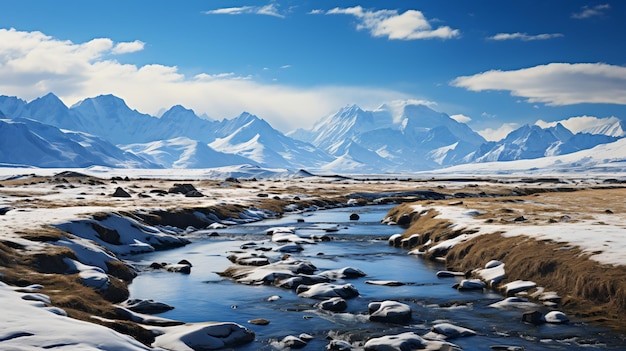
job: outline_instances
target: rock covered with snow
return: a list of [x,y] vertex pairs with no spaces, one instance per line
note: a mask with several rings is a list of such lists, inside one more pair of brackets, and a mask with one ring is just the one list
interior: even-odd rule
[[307,298],[320,299],[327,299],[335,297],[340,297],[346,299],[354,298],[360,295],[359,294],[358,290],[351,284],[338,285],[329,283],[318,283],[320,284],[308,285],[300,285],[296,290],[298,296]]
[[333,280],[342,279],[352,279],[366,276],[366,273],[359,269],[354,267],[346,267],[334,270],[330,270],[324,271],[319,273],[319,275],[328,277]]
[[373,302],[368,305],[369,317],[371,321],[387,323],[400,324],[408,323],[411,319],[411,308],[406,304],[395,301],[386,300],[388,301],[377,302]]
[[457,346],[448,342],[437,340],[427,340],[412,331],[394,335],[388,335],[370,339],[365,343],[364,348],[365,351],[400,351],[419,350],[426,349],[424,350],[442,351],[459,350],[461,349]]
[[348,306],[346,301],[344,298],[338,297],[335,297],[328,299],[321,302],[317,304],[318,309],[334,312],[340,312],[346,310]]
[[255,332],[235,323],[226,322],[222,323],[195,323],[162,328],[155,330],[160,334],[155,339],[153,346],[162,348],[167,350],[180,351],[211,350],[215,350],[230,347],[236,347],[253,341],[255,337]]
[[439,323],[432,326],[430,332],[423,337],[431,339],[449,339],[476,335],[475,331],[467,328],[458,326],[450,323]]

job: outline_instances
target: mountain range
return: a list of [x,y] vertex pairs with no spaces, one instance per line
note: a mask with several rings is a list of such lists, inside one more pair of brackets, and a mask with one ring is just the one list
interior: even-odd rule
[[84,167],[96,165],[123,168],[208,168],[246,164],[260,167],[309,170],[326,173],[395,173],[438,169],[461,164],[532,159],[568,154],[616,141],[626,134],[623,122],[615,117],[604,119],[589,129],[573,132],[560,123],[542,128],[537,125],[525,125],[513,131],[500,141],[487,141],[466,124],[458,122],[445,113],[435,111],[426,105],[403,102],[393,102],[372,110],[365,110],[356,105],[349,105],[320,120],[310,130],[300,129],[285,134],[275,129],[265,120],[246,112],[232,119],[214,120],[178,105],[172,107],[159,117],[144,114],[130,108],[123,99],[112,95],[104,95],[85,99],[68,108],[56,95],[50,93],[29,102],[16,97],[0,96],[0,165],[9,166],[64,167]]

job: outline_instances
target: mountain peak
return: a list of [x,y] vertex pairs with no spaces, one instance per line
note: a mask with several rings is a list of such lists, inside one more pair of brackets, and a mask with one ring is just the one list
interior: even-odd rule
[[161,116],[162,119],[176,119],[195,118],[193,119],[199,118],[195,113],[193,110],[189,109],[186,108],[181,105],[174,105]]

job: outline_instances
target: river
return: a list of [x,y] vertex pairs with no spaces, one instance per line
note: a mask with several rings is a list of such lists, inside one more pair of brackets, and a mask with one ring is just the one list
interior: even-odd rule
[[[501,310],[488,306],[504,298],[499,294],[488,290],[481,292],[459,292],[451,286],[461,278],[437,278],[436,273],[445,267],[407,254],[406,250],[388,246],[386,238],[402,231],[401,227],[380,224],[380,220],[385,217],[390,205],[343,208],[287,215],[281,218],[215,230],[220,236],[199,235],[190,245],[175,249],[134,256],[130,259],[138,268],[145,268],[153,262],[177,262],[185,258],[193,264],[191,275],[144,269],[129,287],[132,298],[151,299],[175,306],[173,310],[163,313],[158,316],[188,322],[221,321],[235,322],[251,329],[256,333],[256,341],[237,350],[275,350],[278,346],[277,341],[288,335],[310,334],[315,338],[304,348],[310,350],[323,350],[331,338],[347,340],[357,343],[371,337],[413,331],[421,335],[426,333],[434,323],[447,322],[474,330],[478,335],[450,340],[465,350],[487,350],[494,345],[509,345],[523,347],[527,350],[624,350],[624,335],[578,321],[570,316],[571,322],[563,325],[532,325],[521,322],[522,309]],[[301,237],[327,233],[333,240],[304,246],[305,250],[292,256],[310,261],[321,271],[346,267],[355,267],[367,273],[366,277],[337,282],[354,284],[361,295],[357,298],[348,300],[348,309],[340,314],[319,310],[314,306],[319,300],[298,297],[294,291],[271,286],[254,286],[239,284],[216,274],[233,265],[227,258],[233,251],[239,250],[242,244],[253,242],[260,245],[271,246],[266,230],[280,226],[292,226],[298,228],[296,232]],[[412,321],[407,325],[393,325],[369,321],[367,312],[370,301],[396,300],[409,305],[412,310]],[[407,283],[402,286],[383,286],[368,284],[367,280],[392,280]],[[263,317],[271,322],[266,326],[252,325],[247,321]],[[357,213],[361,218],[356,221],[348,220],[351,213]],[[266,255],[279,259],[282,253],[270,252]],[[270,296],[281,296],[277,301],[267,301]]]

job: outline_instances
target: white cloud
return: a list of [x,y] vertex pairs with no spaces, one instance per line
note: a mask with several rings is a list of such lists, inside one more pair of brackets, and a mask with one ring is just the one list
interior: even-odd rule
[[496,129],[488,128],[481,130],[477,131],[477,133],[484,137],[488,141],[497,141],[501,140],[507,136],[510,132],[520,127],[519,123],[505,123]]
[[487,39],[492,40],[498,41],[509,40],[520,40],[525,41],[546,40],[561,37],[563,37],[563,34],[557,33],[547,34],[529,35],[526,33],[522,33],[516,32],[518,33],[499,33]]
[[574,133],[578,133],[584,131],[592,130],[606,125],[619,123],[619,119],[616,117],[610,117],[600,118],[593,116],[579,116],[575,117],[571,117],[567,119],[558,121],[548,122],[542,120],[538,120],[535,124],[542,128],[546,128],[553,127],[560,123],[566,128]]
[[138,40],[136,40],[132,42],[121,42],[115,45],[111,51],[114,54],[120,54],[131,53],[139,51],[141,51],[144,49],[145,43]]
[[334,8],[325,13],[329,15],[340,14],[351,15],[359,19],[358,30],[368,30],[373,37],[386,37],[392,40],[406,40],[429,39],[437,38],[442,39],[448,39],[458,37],[460,34],[459,30],[453,29],[447,26],[443,26],[433,29],[429,22],[425,17],[422,12],[415,10],[408,10],[401,14],[396,10],[380,10],[376,11],[364,9],[360,6],[348,8]]
[[592,7],[584,6],[581,8],[580,12],[575,13],[570,17],[577,19],[586,19],[592,17],[601,16],[605,14],[605,10],[611,9],[609,4],[601,4]]
[[349,103],[355,103],[365,107],[375,107],[384,101],[410,98],[405,94],[385,89],[344,86],[327,86],[306,88],[275,84],[262,84],[249,77],[242,77],[232,72],[215,74],[201,73],[188,77],[178,71],[177,67],[156,64],[140,66],[122,63],[108,58],[116,46],[112,39],[96,39],[82,43],[59,40],[39,32],[28,32],[0,29],[0,94],[15,95],[28,100],[53,92],[69,106],[85,98],[110,93],[125,99],[128,105],[145,113],[155,114],[178,103],[215,118],[231,118],[246,110],[270,121],[275,128],[285,131],[299,127],[310,127],[315,121]]
[[612,65],[601,63],[553,63],[534,67],[509,71],[492,70],[471,76],[462,76],[455,79],[449,84],[453,86],[465,88],[472,91],[499,90],[509,90],[512,95],[526,98],[528,103],[544,103],[548,105],[569,105],[583,103],[593,103],[626,104],[626,67]]
[[285,18],[285,16],[279,12],[278,7],[274,4],[269,4],[264,6],[248,6],[236,7],[224,8],[213,10],[205,11],[202,13],[209,15],[233,15],[250,14],[265,15],[282,18]]
[[472,120],[471,117],[461,114],[456,114],[454,115],[450,115],[450,117],[460,123],[467,123],[471,121]]

